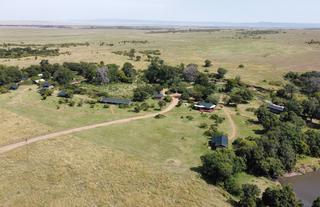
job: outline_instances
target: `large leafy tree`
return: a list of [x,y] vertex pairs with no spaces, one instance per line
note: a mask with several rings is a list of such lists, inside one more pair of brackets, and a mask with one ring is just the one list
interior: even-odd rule
[[53,79],[56,81],[60,84],[68,84],[72,81],[74,77],[74,73],[70,70],[62,66],[59,66],[57,70],[55,71],[53,75]]
[[319,197],[313,202],[312,207],[320,207],[320,197]]
[[257,205],[257,201],[259,200],[259,196],[261,192],[260,192],[259,188],[256,185],[246,184],[242,186],[242,193],[240,197],[240,200],[238,204],[239,207],[256,207]]
[[95,78],[96,83],[101,84],[101,85],[106,84],[110,82],[110,80],[108,76],[108,68],[104,67],[100,67],[102,68],[98,68],[96,72],[96,80]]
[[188,65],[187,65],[185,69],[183,71],[183,77],[186,81],[191,82],[195,82],[199,75],[198,66],[195,64],[190,64]]
[[282,187],[284,188],[267,188],[265,192],[263,193],[262,198],[262,202],[265,206],[280,207],[301,207],[302,205],[300,201],[298,201],[291,187],[287,186]]
[[224,150],[217,150],[209,154],[205,155],[201,157],[202,165],[202,172],[204,176],[206,176],[214,182],[223,182],[225,181],[235,174],[242,171],[245,167],[244,160],[241,158],[237,157],[233,151],[231,150],[226,150],[222,149]]

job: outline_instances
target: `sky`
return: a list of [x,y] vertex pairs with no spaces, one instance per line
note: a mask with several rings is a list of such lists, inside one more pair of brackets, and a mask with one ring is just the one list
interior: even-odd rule
[[113,19],[136,20],[186,21],[195,22],[233,22],[237,23],[252,22],[271,22],[294,23],[320,23],[320,0],[0,0],[0,21],[15,20],[57,21],[80,20]]

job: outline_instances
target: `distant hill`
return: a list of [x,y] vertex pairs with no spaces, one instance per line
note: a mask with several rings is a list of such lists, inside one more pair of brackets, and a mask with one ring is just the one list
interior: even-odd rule
[[195,22],[173,21],[162,21],[140,20],[129,20],[107,19],[98,19],[94,20],[77,20],[55,21],[0,21],[0,26],[25,26],[30,27],[34,26],[43,27],[63,27],[78,26],[109,27],[148,27],[171,28],[183,27],[210,28],[259,28],[263,29],[272,28],[295,29],[320,29],[320,23],[281,23],[267,22],[245,23],[216,22]]

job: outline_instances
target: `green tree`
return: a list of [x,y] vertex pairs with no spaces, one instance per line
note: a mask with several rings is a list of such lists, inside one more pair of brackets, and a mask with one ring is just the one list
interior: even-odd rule
[[310,130],[305,133],[306,141],[309,147],[309,154],[314,157],[320,157],[320,133],[315,131]]
[[228,71],[226,69],[222,68],[218,68],[217,73],[217,77],[220,79],[224,78]]
[[320,197],[319,197],[313,202],[312,207],[320,207]]
[[298,201],[291,187],[287,186],[282,187],[284,188],[277,188],[271,189],[273,188],[267,188],[265,192],[263,193],[262,198],[262,202],[265,206],[280,207],[301,207],[302,205],[300,201]]
[[212,103],[216,105],[219,103],[219,97],[216,95],[214,94],[212,94],[208,96],[207,101]]
[[205,67],[210,67],[212,64],[211,60],[207,60],[209,59],[205,60],[204,68]]
[[72,81],[74,77],[74,73],[70,70],[62,66],[59,66],[59,67],[55,72],[53,75],[53,79],[59,83],[60,84],[64,84],[62,85],[68,84]]
[[183,76],[186,81],[191,82],[195,82],[199,75],[198,66],[195,64],[190,64],[188,65],[187,65],[185,69],[183,71]]
[[200,73],[198,77],[196,78],[195,83],[203,86],[208,86],[209,84],[209,79],[208,75],[204,73]]
[[165,105],[166,107],[166,102],[164,100],[160,100],[158,103],[158,105],[160,108],[161,110]]
[[135,57],[136,50],[135,49],[131,49],[128,54],[128,56],[129,56],[131,60]]
[[204,173],[202,174],[212,180],[214,182],[224,182],[236,173],[241,172],[245,167],[243,159],[236,156],[232,150],[227,150],[223,149],[221,150],[217,150],[212,152],[212,153],[205,155],[201,157],[202,164],[202,168],[201,172]]
[[318,100],[315,98],[309,98],[308,100],[304,101],[302,105],[304,106],[303,114],[310,118],[311,121],[311,123],[314,118],[319,118],[320,116],[320,105],[319,100]]
[[263,106],[261,106],[255,113],[259,121],[262,125],[265,128],[263,129],[269,130],[276,126],[278,126],[280,123],[280,121],[278,117],[270,112],[267,107]]
[[259,198],[260,193],[261,193],[259,189],[256,185],[246,184],[242,186],[242,193],[240,197],[240,200],[238,204],[239,207],[255,207],[257,206],[257,202]]
[[150,97],[153,93],[154,91],[152,87],[148,85],[146,86],[141,86],[135,89],[134,90],[133,100],[136,101],[143,101]]

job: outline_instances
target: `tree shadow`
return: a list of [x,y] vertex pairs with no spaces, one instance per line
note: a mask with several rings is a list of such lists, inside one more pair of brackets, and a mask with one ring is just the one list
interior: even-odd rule
[[[204,180],[207,184],[217,186],[215,187],[220,187],[220,188],[222,187],[217,185],[219,184],[208,177],[204,175],[201,173],[202,167],[200,166],[196,167],[191,167],[190,170],[197,173],[197,174],[201,176],[199,177]],[[233,197],[228,194],[227,192],[222,194],[227,198],[227,202],[232,206],[236,207],[237,205],[237,201],[233,199]]]
[[213,181],[213,180],[208,177],[204,175],[203,176],[202,170],[202,166],[197,166],[199,167],[191,167],[190,170],[197,173],[201,178],[202,179],[208,184],[212,185],[216,185],[217,183]]
[[259,125],[260,124],[258,120],[250,119],[247,120],[247,121],[252,124],[257,125]]
[[255,129],[253,130],[256,135],[261,135],[265,134],[266,131],[263,129],[264,130],[257,129]]
[[309,122],[308,121],[307,126],[313,129],[320,129],[320,124],[319,123]]

